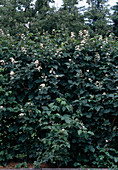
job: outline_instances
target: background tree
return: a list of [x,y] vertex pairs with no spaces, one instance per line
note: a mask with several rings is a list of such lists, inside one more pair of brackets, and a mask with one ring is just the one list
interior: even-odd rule
[[80,8],[78,7],[79,5],[79,1],[75,0],[70,0],[72,1],[67,0],[63,0],[63,4],[61,8],[59,9],[57,13],[58,17],[58,21],[57,25],[58,24],[57,28],[59,29],[60,27],[63,28],[63,29],[68,31],[69,33],[72,32],[78,33],[80,31],[78,30],[85,29],[86,26],[84,24],[84,15],[78,11],[80,11]]
[[36,15],[33,19],[33,23],[31,27],[31,32],[35,32],[40,31],[38,32],[43,32],[43,30],[47,31],[50,33],[52,33],[52,30],[55,29],[57,30],[62,29],[70,33],[71,32],[73,32],[78,33],[80,29],[85,29],[86,27],[84,23],[84,15],[79,12],[78,1],[76,0],[68,1],[70,0],[64,0],[63,3],[63,4],[60,9],[57,10],[55,7],[50,7],[49,2],[55,2],[50,0],[46,1],[39,1],[37,0],[35,4],[35,7]]
[[[54,0],[36,0],[35,5],[33,0],[1,0],[0,3],[0,26],[3,30],[6,33],[12,35],[20,34],[25,33],[28,31],[33,33],[47,31],[51,34],[53,29],[59,30],[60,29],[66,30],[69,33],[74,32],[78,35],[79,30],[88,29],[90,30],[90,35],[99,34],[106,35],[109,31],[108,20],[107,18],[109,17],[108,10],[106,3],[109,0],[88,0],[89,7],[88,8],[87,12],[84,13],[85,8],[79,7],[79,0],[63,0],[63,4],[60,9],[57,10],[55,7],[50,7],[50,2],[54,2]],[[118,22],[115,22],[116,18],[114,18],[115,25]],[[88,23],[86,23],[86,18],[88,21]]]
[[52,29],[56,29],[56,25],[55,25],[56,23],[55,10],[54,6],[52,9],[49,4],[50,2],[54,2],[54,0],[37,0],[35,4],[35,17],[33,17],[33,18],[30,29],[31,32],[38,32],[38,31],[42,33],[43,31],[47,31],[51,33],[52,31]]
[[25,1],[19,0],[8,0],[10,1],[5,0],[3,1],[1,1],[0,14],[1,17],[0,18],[1,27],[5,33],[9,33],[11,35],[15,35],[19,33],[25,33],[27,30],[27,26],[25,25],[29,23],[27,22],[31,22],[31,18],[34,17],[34,11],[33,4],[33,0],[23,0]]
[[113,6],[112,10],[114,10],[112,17],[113,23],[114,23],[113,26],[113,31],[117,37],[118,35],[118,1],[115,6]]
[[109,14],[108,5],[107,7],[106,2],[108,2],[108,0],[88,0],[87,2],[89,5],[87,12],[85,13],[85,17],[87,17],[89,22],[88,23],[89,27],[90,25],[90,29],[91,35],[98,34],[100,34],[104,36],[105,35],[109,32],[108,22]]
[[0,3],[0,5],[2,5],[4,0],[1,0]]
[[52,0],[37,0],[34,5],[34,3],[33,0],[9,0],[11,1],[4,0],[6,1],[1,1],[0,14],[1,18],[0,19],[1,23],[0,27],[2,28],[5,33],[9,33],[11,35],[15,35],[20,33],[26,33],[27,31],[35,33],[41,31],[39,32],[43,32],[43,30],[50,32],[53,28],[57,28],[55,26],[56,20],[54,12],[55,8],[51,8],[49,4],[51,2],[55,2]]

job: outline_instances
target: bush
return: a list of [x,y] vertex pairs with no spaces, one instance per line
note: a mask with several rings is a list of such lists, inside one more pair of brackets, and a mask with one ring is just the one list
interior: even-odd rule
[[47,33],[34,35],[30,33],[26,37],[22,35],[17,40],[12,37],[2,36],[0,44],[0,99],[0,151],[0,162],[5,166],[10,160],[21,161],[29,161],[34,162],[34,166],[37,166],[46,161],[49,165],[53,165],[57,167],[80,167],[85,166],[92,167],[110,167],[117,168],[118,162],[118,146],[117,142],[118,136],[118,116],[118,85],[117,87],[118,79],[118,44],[113,35],[103,39],[101,36],[95,36],[94,38],[90,38],[87,31],[79,32],[79,37],[75,38],[73,32],[71,37],[61,32],[57,32],[50,35]]

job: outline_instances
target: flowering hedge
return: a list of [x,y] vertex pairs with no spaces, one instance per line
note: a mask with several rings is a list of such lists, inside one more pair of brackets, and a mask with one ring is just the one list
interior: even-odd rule
[[118,164],[118,145],[117,141],[118,137],[118,68],[118,43],[112,35],[103,39],[102,36],[95,36],[94,38],[90,38],[87,31],[85,30],[79,32],[79,37],[75,37],[73,33],[70,36],[60,32],[53,32],[53,36],[47,33],[34,35],[30,33],[26,36],[23,35],[17,40],[12,37],[3,35],[1,36],[0,47],[0,121],[0,164],[5,165],[11,161],[29,161],[34,162],[35,167],[45,162],[56,167],[108,167],[117,168]]

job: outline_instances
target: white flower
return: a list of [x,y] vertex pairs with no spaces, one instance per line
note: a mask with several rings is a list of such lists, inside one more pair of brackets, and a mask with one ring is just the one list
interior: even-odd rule
[[79,36],[82,37],[83,33],[81,29],[79,32]]
[[24,116],[24,113],[20,113],[19,116]]
[[0,109],[3,109],[3,106],[0,106]]
[[0,32],[3,36],[4,34],[4,33],[2,29],[0,29]]
[[45,82],[47,80],[47,76],[43,76]]
[[96,52],[96,58],[100,59],[100,56],[98,52]]
[[108,38],[105,39],[106,43],[108,43]]
[[13,63],[17,63],[17,61],[14,61],[16,60],[12,57],[10,57],[11,62]]
[[39,62],[37,59],[34,63],[36,67],[38,66]]
[[43,47],[43,43],[40,43],[41,50]]
[[100,42],[101,41],[103,37],[102,36],[101,34],[99,37]]
[[5,61],[4,60],[0,60],[1,65],[2,64],[5,64]]
[[21,34],[21,39],[24,39],[25,35],[23,34]]
[[60,75],[56,75],[57,78],[61,76]]
[[50,69],[49,73],[53,73],[53,68],[51,68],[51,71]]
[[71,37],[72,39],[75,38],[75,33],[73,32],[71,32]]
[[62,131],[65,131],[65,129],[62,129]]
[[14,61],[15,61],[13,57],[10,57],[12,63],[14,63]]
[[102,95],[106,95],[105,91]]
[[81,42],[83,44],[87,43],[86,42],[84,38]]
[[52,32],[55,32],[55,29],[53,29]]
[[11,77],[12,76],[15,74],[12,70],[10,73]]
[[78,44],[75,48],[75,50],[80,51],[80,46]]
[[53,70],[53,74],[56,74],[55,70],[54,72]]
[[26,51],[25,47],[21,47],[21,49],[26,55],[27,49]]
[[28,28],[29,28],[29,26],[30,22],[29,21],[28,23],[24,25]]
[[4,63],[4,60],[0,60],[0,63]]
[[110,58],[110,53],[107,52],[106,55],[107,58]]
[[37,70],[40,72],[40,70],[43,68],[40,66],[36,68],[38,69]]
[[61,58],[61,55],[60,54],[56,57]]
[[84,30],[85,35],[88,36],[88,32],[89,34],[88,30]]
[[69,59],[70,63],[72,60],[73,59]]
[[85,129],[85,127],[86,126],[82,125],[82,128]]
[[29,102],[25,103],[28,105],[33,105],[33,103]]
[[56,50],[57,53],[61,52],[62,54],[62,48],[60,48]]
[[96,81],[96,86],[99,87],[100,86],[100,82],[98,81]]
[[111,38],[113,38],[113,33],[112,33],[108,36]]
[[85,71],[89,73],[89,70],[87,70]]
[[43,84],[39,85],[43,88],[45,87],[45,84]]

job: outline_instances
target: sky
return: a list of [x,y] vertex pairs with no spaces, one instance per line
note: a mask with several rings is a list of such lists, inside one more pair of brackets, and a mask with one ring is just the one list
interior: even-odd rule
[[[55,6],[59,8],[62,4],[62,0],[55,0]],[[115,2],[118,2],[118,0],[109,0],[108,4],[111,6],[113,6],[117,3]],[[86,6],[87,8],[87,4],[86,1],[88,0],[83,0],[79,2],[79,6]]]

